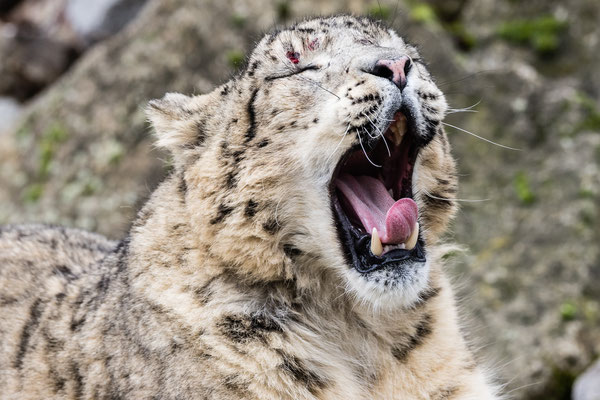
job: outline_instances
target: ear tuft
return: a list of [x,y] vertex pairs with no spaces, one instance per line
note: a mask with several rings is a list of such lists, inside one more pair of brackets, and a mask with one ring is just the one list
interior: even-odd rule
[[202,96],[191,97],[178,93],[167,93],[162,99],[150,101],[146,109],[146,114],[155,129],[157,138],[156,146],[166,148],[173,152],[194,142],[197,138],[198,100]]

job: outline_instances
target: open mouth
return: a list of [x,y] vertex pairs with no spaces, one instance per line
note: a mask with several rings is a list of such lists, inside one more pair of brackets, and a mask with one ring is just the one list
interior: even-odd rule
[[357,271],[364,274],[384,268],[399,268],[408,264],[425,262],[424,245],[419,233],[418,208],[413,198],[412,187],[412,179],[414,167],[419,148],[416,138],[412,131],[410,122],[402,112],[397,112],[392,122],[383,135],[375,133],[376,138],[365,138],[361,139],[367,146],[359,145],[350,150],[342,159],[338,165],[331,181],[331,192],[332,204],[337,221],[337,229],[347,257]]

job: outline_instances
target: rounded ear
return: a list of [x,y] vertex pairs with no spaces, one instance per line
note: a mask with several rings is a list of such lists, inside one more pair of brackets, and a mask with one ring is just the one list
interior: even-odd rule
[[156,144],[158,147],[162,147],[174,152],[190,146],[200,144],[204,139],[203,133],[199,131],[198,125],[204,110],[204,96],[195,96],[191,97],[178,93],[167,93],[162,99],[150,101],[146,109],[146,114],[155,129],[157,139]]

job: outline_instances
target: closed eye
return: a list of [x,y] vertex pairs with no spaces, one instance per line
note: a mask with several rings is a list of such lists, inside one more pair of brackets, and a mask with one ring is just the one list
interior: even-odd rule
[[290,77],[310,70],[319,70],[320,68],[319,66],[312,64],[308,65],[300,68],[288,73],[284,74],[275,75],[267,76],[264,80],[269,81],[277,79]]

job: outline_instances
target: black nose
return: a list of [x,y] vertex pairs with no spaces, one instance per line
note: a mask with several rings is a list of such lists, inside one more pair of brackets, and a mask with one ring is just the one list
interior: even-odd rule
[[400,90],[404,89],[407,83],[407,76],[412,66],[411,59],[407,56],[403,56],[397,59],[390,59],[378,60],[370,73],[376,76],[388,79],[394,83]]

